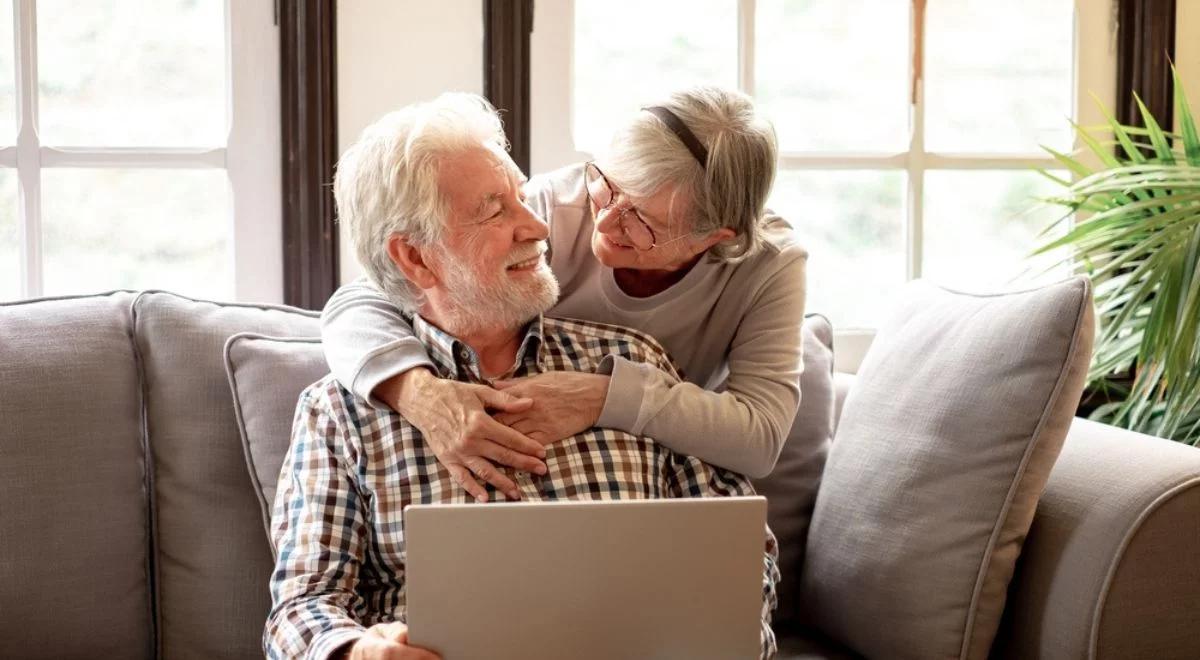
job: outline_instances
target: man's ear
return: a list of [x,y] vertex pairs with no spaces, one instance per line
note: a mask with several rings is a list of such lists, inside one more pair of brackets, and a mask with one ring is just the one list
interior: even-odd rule
[[390,259],[406,278],[419,288],[424,290],[432,288],[440,282],[440,278],[430,267],[421,248],[413,245],[403,236],[399,234],[392,234],[387,240],[386,248]]

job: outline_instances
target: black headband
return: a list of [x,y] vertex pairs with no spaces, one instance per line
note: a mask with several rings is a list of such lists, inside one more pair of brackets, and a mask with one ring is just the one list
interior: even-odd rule
[[706,168],[708,153],[705,147],[696,137],[683,121],[667,108],[660,106],[649,106],[642,109],[653,114],[669,127],[672,131],[684,144],[700,164],[702,169]]

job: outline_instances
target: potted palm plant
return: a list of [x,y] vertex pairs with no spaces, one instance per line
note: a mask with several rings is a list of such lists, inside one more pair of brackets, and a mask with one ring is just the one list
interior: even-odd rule
[[1088,414],[1091,419],[1191,444],[1200,444],[1200,138],[1177,73],[1174,80],[1179,132],[1165,131],[1135,95],[1145,128],[1122,125],[1105,112],[1114,140],[1101,141],[1081,126],[1075,127],[1086,147],[1074,157],[1046,149],[1075,176],[1073,182],[1043,173],[1062,185],[1062,193],[1042,201],[1062,208],[1067,212],[1043,232],[1034,255],[1049,255],[1092,280],[1095,298],[1098,332],[1088,379],[1090,393],[1104,402]]

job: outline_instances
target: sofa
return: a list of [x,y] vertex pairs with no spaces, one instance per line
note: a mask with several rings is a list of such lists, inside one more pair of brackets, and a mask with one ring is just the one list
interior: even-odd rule
[[[222,353],[228,337],[244,331],[288,339],[319,336],[318,314],[289,307],[205,302],[162,292],[120,291],[97,295],[21,301],[0,306],[0,658],[260,658],[272,558],[242,443]],[[1200,553],[1200,450],[1076,418],[1045,486],[1008,589],[1004,615],[990,653],[995,658],[1200,658]],[[855,658],[853,650],[816,628],[792,621],[778,626],[781,658]],[[837,408],[856,387],[856,376],[836,374]],[[799,576],[784,575],[785,587],[796,590]]]

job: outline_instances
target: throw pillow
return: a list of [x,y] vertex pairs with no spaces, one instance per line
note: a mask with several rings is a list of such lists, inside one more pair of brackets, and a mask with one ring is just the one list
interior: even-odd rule
[[295,410],[301,392],[309,385],[326,375],[329,370],[324,357],[319,338],[280,338],[251,333],[241,333],[231,336],[226,342],[224,351],[226,370],[233,397],[234,408],[247,466],[259,501],[265,531],[270,542],[270,520],[280,469],[289,446]]
[[1094,313],[1089,280],[1077,277],[1036,290],[996,295],[972,295],[945,290],[920,280],[909,284],[893,317],[879,330],[846,401],[823,476],[813,516],[802,583],[805,610],[824,631],[867,657],[910,658],[986,658],[997,630],[1015,563],[1050,471],[1060,451],[1083,389],[1094,335]]
[[819,484],[833,434],[834,418],[833,356],[833,330],[829,320],[818,314],[807,314],[803,324],[803,371],[800,384],[801,394],[800,406],[775,468],[771,474],[754,482],[756,491],[768,499],[768,523],[779,543],[779,567],[782,579],[778,587],[778,606],[774,614],[773,624],[777,631],[795,628],[803,623],[799,606],[799,578],[804,562],[806,539]]

